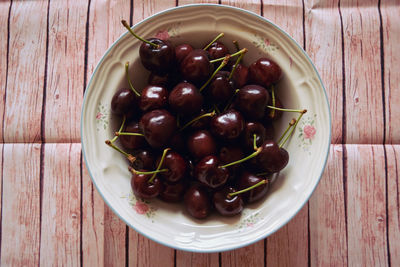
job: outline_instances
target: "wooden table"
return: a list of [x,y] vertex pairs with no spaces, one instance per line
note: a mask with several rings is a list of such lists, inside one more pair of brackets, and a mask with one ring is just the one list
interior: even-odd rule
[[61,0],[13,1],[1,0],[0,5],[0,95],[1,213],[1,266],[53,266],[57,265],[86,266],[284,266],[377,266],[400,266],[400,186],[399,179],[400,157],[400,0],[324,0],[318,1],[296,0],[276,0],[218,1],[253,11],[275,22],[298,41],[311,57],[324,81],[330,101],[333,121],[331,150],[326,170],[317,189],[308,203],[290,223],[268,238],[245,248],[222,253],[200,254],[178,251],[158,244],[145,238],[129,228],[110,211],[94,188],[82,160],[80,137],[80,115],[84,90],[97,63],[106,50],[125,30],[120,24],[121,17],[129,20],[133,24],[163,9],[195,2],[179,0],[148,1],[128,0],[86,0],[72,1]]

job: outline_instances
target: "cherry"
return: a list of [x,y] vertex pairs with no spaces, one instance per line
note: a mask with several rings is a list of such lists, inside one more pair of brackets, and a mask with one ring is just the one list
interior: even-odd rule
[[176,131],[171,138],[169,143],[171,148],[176,151],[181,152],[185,152],[186,148],[186,141],[183,134],[179,131]]
[[275,173],[280,171],[288,164],[289,158],[289,154],[285,149],[280,147],[277,143],[272,140],[266,140],[261,146],[261,151],[256,157],[256,161],[259,166],[265,171],[271,173]]
[[212,189],[219,187],[225,184],[229,177],[229,173],[228,169],[219,166],[220,162],[216,156],[211,155],[205,157],[196,164],[194,171],[194,177],[203,184]]
[[174,183],[184,178],[188,170],[188,166],[186,161],[181,155],[176,152],[172,151],[168,151],[165,157],[161,166],[161,168],[166,169],[168,170],[165,172],[160,173],[160,177],[161,176],[168,182]]
[[265,128],[261,123],[257,122],[247,122],[246,124],[245,122],[244,130],[242,135],[242,139],[243,145],[246,149],[247,150],[253,150],[254,148],[254,134],[256,138],[256,142],[255,146],[257,147],[261,146],[264,141],[265,141],[267,132]]
[[229,72],[223,71],[219,71],[215,76],[209,85],[207,92],[209,96],[209,98],[218,103],[219,102],[225,102],[229,100],[233,95],[235,91],[235,86],[233,82],[234,81],[229,80]]
[[219,151],[219,158],[221,163],[224,164],[225,164],[236,161],[242,158],[243,158],[243,153],[242,149],[238,146],[234,145],[224,145],[226,146],[222,146]]
[[162,181],[163,187],[163,189],[159,195],[159,198],[167,202],[178,202],[182,200],[188,185],[188,183],[183,179],[176,183],[170,183],[166,181]]
[[175,47],[175,55],[177,63],[180,64],[183,60],[189,53],[193,51],[193,47],[191,45],[187,44],[182,44]]
[[137,170],[146,169],[153,169],[154,167],[155,159],[153,153],[149,150],[140,150],[135,153],[134,152],[135,159],[133,163],[132,164],[133,168]]
[[239,214],[243,209],[243,201],[240,195],[231,196],[228,194],[233,193],[237,191],[232,187],[225,187],[215,192],[213,196],[213,201],[215,209],[222,215],[225,216],[233,216]]
[[184,196],[184,200],[185,206],[190,215],[194,217],[194,218],[201,219],[205,218],[209,215],[211,208],[209,196],[206,189],[203,186],[199,185],[192,185],[187,191]]
[[111,110],[117,115],[127,115],[131,113],[136,110],[137,105],[138,101],[138,98],[132,90],[127,88],[122,88],[117,91],[113,96],[111,103]]
[[170,107],[176,112],[185,116],[189,116],[200,112],[203,104],[203,96],[199,91],[193,84],[186,82],[182,82],[175,86],[171,92],[168,99]]
[[211,121],[211,130],[214,135],[223,139],[228,140],[234,139],[238,137],[244,129],[244,120],[242,116],[238,111],[231,109],[213,117]]
[[266,88],[273,84],[277,83],[281,79],[282,75],[282,71],[278,64],[271,60],[266,58],[261,58],[249,65],[249,82],[257,84]]
[[160,148],[165,147],[169,143],[170,139],[176,131],[176,120],[174,116],[170,114],[167,110],[161,109],[157,109],[148,112],[144,114],[140,120],[139,125],[144,135],[147,142],[154,148]]
[[248,83],[248,67],[244,66],[243,64],[239,63],[233,73],[233,74],[232,78],[238,88],[242,88],[244,86]]
[[185,79],[196,84],[203,82],[209,77],[212,71],[212,66],[210,63],[207,52],[201,49],[195,49],[188,54],[183,60],[180,65],[180,70],[183,77]]
[[199,159],[200,159],[213,154],[216,152],[216,143],[210,132],[206,130],[200,130],[193,133],[188,137],[187,142],[187,146],[189,151],[194,158]]
[[163,87],[155,85],[147,85],[143,90],[140,99],[139,106],[141,110],[146,111],[163,108],[165,107],[167,103],[168,93],[167,89]]
[[218,41],[217,42],[213,42],[209,48],[207,50],[211,59],[215,59],[219,58],[224,57],[228,54],[229,54],[229,49],[222,43]]
[[[282,117],[283,112],[282,110],[278,110],[272,109],[267,106],[267,108],[265,112],[265,116],[263,120],[266,122],[269,121],[275,121]],[[274,106],[272,103],[272,99],[271,98],[268,104],[269,106],[273,106],[280,109],[284,109],[284,108],[281,101],[280,100],[276,95],[275,98],[275,102]]]
[[247,85],[240,89],[236,95],[235,108],[242,112],[242,113],[247,119],[254,120],[258,120],[263,118],[267,104],[269,100],[269,95],[268,91],[264,88],[260,86],[256,85]]
[[148,85],[153,85],[162,87],[167,88],[169,84],[170,76],[170,74],[166,74],[161,76],[154,73],[150,73],[150,74],[148,78]]
[[[203,117],[191,123],[190,126],[193,129],[203,129],[208,128],[209,125],[211,120],[212,116],[203,116]],[[196,117],[199,117],[203,115],[207,114],[205,110],[203,109],[202,108]]]
[[162,190],[162,184],[160,179],[156,177],[154,178],[152,182],[149,182],[150,179],[152,175],[145,174],[141,174],[133,173],[131,180],[131,186],[134,194],[138,197],[146,199],[153,198],[159,195],[159,194]]
[[[124,127],[124,132],[122,133],[117,132],[116,135],[119,135],[121,144],[124,148],[132,150],[142,148],[146,146],[146,141],[144,137],[141,133],[139,126],[139,123],[135,121],[132,121]],[[141,135],[127,135],[123,134],[126,133],[136,133]]]
[[[264,197],[267,193],[269,189],[269,183],[261,183],[260,185],[248,191],[241,194],[241,195],[243,199],[246,203],[252,203]],[[245,171],[239,176],[238,183],[238,189],[241,190],[248,188],[257,184],[266,179],[264,179],[258,176],[246,171]]]

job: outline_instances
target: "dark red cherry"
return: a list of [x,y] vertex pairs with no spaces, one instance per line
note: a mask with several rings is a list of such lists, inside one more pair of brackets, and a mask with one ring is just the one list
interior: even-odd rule
[[210,200],[209,196],[206,189],[203,186],[199,185],[192,185],[187,191],[184,196],[184,202],[186,209],[189,213],[189,214],[195,218],[200,219],[206,218],[209,214],[211,209]]
[[247,150],[254,150],[254,133],[256,136],[256,147],[257,147],[261,146],[266,139],[266,130],[264,126],[261,123],[257,122],[246,122],[245,125],[244,130],[242,135],[242,139],[243,145],[246,149]]
[[186,141],[183,135],[180,131],[176,131],[171,138],[169,143],[171,148],[176,151],[181,152],[185,152],[186,148],[186,144],[185,141]]
[[167,182],[174,183],[184,178],[188,170],[188,166],[186,161],[181,155],[174,151],[168,151],[166,155],[162,164],[161,169],[168,169],[168,171],[160,173],[160,176],[164,178]]
[[214,135],[225,140],[229,140],[237,138],[242,132],[244,128],[244,120],[242,116],[238,111],[231,109],[213,117],[211,121],[211,130]]
[[132,189],[134,194],[138,197],[146,199],[157,197],[162,190],[162,185],[161,180],[157,177],[150,183],[149,184],[149,179],[150,179],[152,175],[137,174],[133,174],[132,176],[131,183]]
[[248,67],[244,66],[243,64],[239,63],[236,68],[236,69],[233,74],[232,78],[235,83],[237,88],[241,88],[247,84],[248,82]]
[[[190,125],[190,128],[195,129],[204,129],[208,128],[211,120],[212,116],[207,116],[202,118],[198,120],[197,120]],[[194,117],[198,117],[206,113],[208,113],[203,109],[202,108],[198,114],[193,116]]]
[[[124,148],[132,150],[141,148],[145,147],[147,143],[146,142],[145,138],[143,136],[125,135],[120,135],[120,142],[121,144]],[[123,132],[134,133],[141,133],[139,126],[139,123],[135,121],[132,121],[128,124],[127,124],[123,130]]]
[[193,51],[193,47],[191,45],[187,44],[182,44],[175,47],[175,55],[177,63],[180,64],[183,60],[189,53]]
[[187,146],[190,153],[194,158],[199,159],[203,158],[205,157],[216,153],[216,143],[213,137],[209,131],[205,130],[200,130],[193,133],[188,137],[187,142]]
[[158,45],[158,47],[149,44],[144,42],[140,45],[139,52],[140,58],[143,65],[146,69],[154,73],[161,75],[168,73],[174,67],[175,59],[175,49],[169,41],[156,38],[151,38],[147,40],[154,44]]
[[289,158],[289,154],[284,148],[280,148],[276,141],[268,140],[263,143],[261,147],[261,151],[255,158],[258,165],[265,171],[271,173],[275,173],[281,171],[288,164]]
[[171,92],[168,99],[170,107],[176,112],[185,116],[189,116],[200,112],[203,102],[203,97],[197,88],[193,84],[186,82],[182,82],[175,86]]
[[[262,184],[258,186],[247,192],[242,193],[241,195],[245,203],[252,203],[264,197],[267,193],[269,189],[269,183],[265,183],[267,184]],[[260,177],[246,171],[245,171],[239,176],[238,183],[238,190],[242,190],[250,187],[260,182],[266,178],[264,178]]]
[[258,120],[263,118],[269,99],[269,95],[268,91],[264,88],[260,86],[256,85],[247,85],[240,89],[236,96],[235,104],[235,108],[239,110],[247,119],[252,120]]
[[225,216],[233,216],[238,214],[242,212],[243,208],[243,203],[241,195],[236,195],[231,197],[230,198],[229,193],[233,193],[237,191],[232,187],[225,187],[215,192],[213,196],[213,201],[215,209],[222,215]]
[[162,75],[158,75],[154,73],[150,73],[149,77],[148,78],[148,83],[149,85],[153,85],[162,87],[167,88],[169,84],[170,75],[168,74]]
[[[225,145],[220,148],[218,156],[222,165],[237,161],[243,158],[244,158],[244,154],[241,148],[237,145],[236,145],[228,144],[230,145]],[[232,174],[233,173],[237,172],[238,170],[241,166],[242,165],[238,164],[227,168],[231,170]]]
[[211,100],[218,103],[223,103],[228,101],[233,95],[235,91],[235,90],[233,82],[228,79],[229,75],[230,74],[224,71],[223,72],[219,72],[216,74],[208,87],[207,92],[208,95]]
[[163,183],[163,189],[161,193],[159,194],[159,198],[167,202],[178,202],[182,200],[188,186],[188,184],[184,179],[176,183],[170,183],[165,181],[161,182]]
[[252,83],[257,84],[266,88],[273,84],[277,83],[281,79],[282,75],[282,71],[278,64],[271,60],[266,58],[261,58],[249,65],[249,81]]
[[208,51],[210,59],[215,59],[224,57],[229,54],[230,54],[229,49],[221,42],[217,41],[217,42],[212,43],[210,47],[209,46]]
[[148,112],[144,114],[140,120],[139,125],[144,135],[147,142],[154,148],[161,148],[166,147],[176,130],[176,120],[174,116],[170,114],[167,110],[161,109],[157,109]]
[[167,89],[163,87],[155,85],[147,85],[143,90],[141,94],[139,105],[141,110],[146,112],[150,110],[163,108],[167,105],[168,93]]
[[132,110],[137,110],[138,97],[135,94],[131,89],[125,88],[121,88],[123,89],[118,90],[114,95],[111,102],[111,109],[115,114],[120,115],[125,115],[129,114]]
[[229,172],[227,168],[220,168],[220,163],[219,159],[215,156],[211,155],[204,158],[197,163],[195,167],[194,173],[194,177],[203,184],[212,189],[219,187],[225,184],[230,176]]
[[[275,121],[282,117],[283,113],[283,111],[278,110],[274,110],[270,108],[267,107],[265,112],[265,116],[263,120],[266,122],[271,121]],[[282,104],[282,103],[279,98],[275,95],[275,107],[280,108],[284,108],[284,106]],[[268,105],[272,106],[272,98],[270,98]]]
[[155,158],[153,154],[153,153],[148,150],[140,150],[135,153],[134,154],[135,160],[132,165],[133,168],[137,170],[144,169],[151,170],[155,168]]
[[186,56],[180,65],[180,70],[182,75],[184,79],[188,80],[190,82],[197,84],[201,83],[207,80],[211,75],[212,70],[212,66],[210,63],[207,52],[201,49],[195,49]]

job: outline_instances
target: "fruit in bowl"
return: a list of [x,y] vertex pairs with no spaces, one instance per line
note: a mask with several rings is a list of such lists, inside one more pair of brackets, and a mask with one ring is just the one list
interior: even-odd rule
[[[94,183],[107,204],[132,228],[158,242],[179,249],[203,252],[221,251],[247,245],[271,234],[288,221],[305,203],[317,184],[323,170],[330,143],[330,117],[325,92],[317,73],[303,50],[286,34],[270,22],[254,14],[232,7],[208,5],[197,5],[168,10],[148,19],[132,28],[133,33],[150,39],[161,33],[174,48],[174,66],[154,71],[155,67],[142,64],[140,49],[142,42],[125,33],[110,49],[97,67],[86,92],[82,116],[82,141],[85,160]],[[253,167],[267,173],[280,172],[274,183],[252,171]],[[285,107],[307,108],[307,113],[300,109],[294,122],[293,113],[281,112],[282,102]],[[104,140],[118,149],[124,142],[126,149],[124,156],[104,145]],[[120,90],[129,99],[131,110],[124,109],[124,97],[120,97]],[[220,31],[226,35],[218,41],[209,42]],[[236,40],[242,49],[247,48],[246,53],[235,47],[231,40]],[[121,101],[122,107],[113,109],[113,101]],[[313,135],[306,134],[304,129],[314,128]],[[271,120],[277,134],[271,135]],[[124,136],[126,130],[139,135]],[[124,69],[126,61],[130,62],[126,75]],[[133,162],[130,173],[127,167],[129,161]],[[186,210],[180,202],[182,198],[187,205]],[[272,50],[266,43],[280,48]],[[203,48],[210,42],[207,54]],[[179,201],[173,205],[163,201]],[[236,71],[231,73],[232,65],[236,65]],[[273,73],[265,72],[265,68],[272,69]],[[289,124],[290,130],[282,135]],[[248,187],[250,191],[238,193]],[[241,21],[232,19],[241,16]],[[114,139],[116,129],[118,138]],[[234,64],[241,57],[240,63]]]

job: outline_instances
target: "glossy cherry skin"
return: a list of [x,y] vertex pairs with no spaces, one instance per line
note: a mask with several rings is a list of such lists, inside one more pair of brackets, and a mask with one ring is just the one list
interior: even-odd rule
[[266,140],[261,146],[261,151],[255,158],[258,165],[265,171],[271,173],[275,173],[281,171],[288,164],[289,158],[289,154],[284,148],[280,148],[276,142],[271,140]]
[[252,150],[254,150],[254,133],[256,136],[256,147],[257,147],[261,146],[266,139],[266,130],[264,126],[261,123],[257,122],[246,122],[242,136],[242,140],[243,144],[247,151]]
[[163,87],[155,85],[147,85],[143,90],[141,94],[139,105],[140,109],[145,112],[150,110],[163,108],[167,106],[168,93],[167,89]]
[[[245,157],[243,151],[239,146],[230,144],[221,147],[218,154],[221,164],[224,165],[232,162],[237,161]],[[242,165],[241,164],[237,164],[229,167],[228,168],[231,172],[232,173],[236,173],[240,169]]]
[[[197,120],[190,125],[190,128],[195,129],[204,129],[208,128],[212,117],[211,116],[207,116]],[[193,115],[194,119],[196,117],[198,117],[206,113],[208,113],[203,109],[201,109],[199,113],[195,115]]]
[[174,116],[170,114],[167,110],[161,109],[157,109],[148,112],[144,114],[140,120],[139,125],[144,135],[147,142],[154,148],[165,148],[169,142],[176,130],[176,120]]
[[178,202],[182,200],[188,186],[188,184],[184,179],[176,183],[171,183],[164,181],[162,182],[163,186],[163,191],[159,194],[159,198],[167,202]]
[[157,38],[151,38],[147,40],[159,46],[155,47],[147,43],[143,42],[139,49],[139,53],[141,61],[144,67],[148,70],[159,75],[167,74],[174,66],[175,60],[175,49],[169,41],[165,41]]
[[132,165],[133,168],[137,170],[144,169],[151,170],[155,168],[155,158],[152,152],[149,151],[151,150],[140,150],[135,153],[134,154],[135,160]]
[[232,187],[223,187],[223,188],[215,192],[213,196],[213,203],[215,208],[221,215],[226,216],[233,216],[238,214],[242,212],[243,208],[243,201],[241,195],[236,195],[231,197],[227,194],[236,192],[236,190]]
[[[278,110],[274,110],[270,108],[267,107],[265,112],[265,116],[263,120],[266,122],[271,121],[275,121],[282,117],[283,113],[283,111]],[[279,98],[275,95],[275,107],[281,108],[285,108],[284,107],[282,103]],[[270,98],[268,105],[272,106],[272,98]]]
[[239,63],[236,68],[236,69],[233,74],[232,78],[238,88],[242,88],[244,86],[248,83],[248,67],[244,66],[243,64]]
[[249,66],[249,81],[252,83],[257,84],[266,88],[273,84],[277,83],[281,79],[282,75],[282,71],[278,64],[271,60],[266,58],[260,58]]
[[167,88],[169,84],[170,75],[168,74],[162,75],[158,75],[154,73],[150,73],[148,79],[148,85],[153,85],[162,87]]
[[200,130],[193,133],[188,137],[187,142],[187,146],[190,153],[195,159],[201,159],[207,156],[212,155],[216,153],[216,143],[214,139],[214,138],[209,131],[205,130]]
[[193,47],[191,45],[187,44],[182,44],[175,47],[175,52],[176,62],[180,64],[183,60],[189,53],[193,51]]
[[[252,203],[264,197],[267,193],[269,189],[269,183],[265,183],[267,184],[262,184],[255,188],[251,190],[241,194],[242,197],[245,203]],[[261,177],[260,177],[246,171],[244,171],[239,177],[237,186],[238,190],[242,190],[254,185],[266,179]]]
[[220,168],[219,166],[221,165],[219,160],[216,156],[210,155],[212,156],[207,156],[198,162],[195,167],[194,172],[194,177],[200,182],[210,188],[214,189],[219,187],[225,184],[230,176],[229,172],[227,168]]
[[258,120],[263,118],[269,99],[269,95],[268,91],[264,88],[260,86],[256,85],[247,85],[240,89],[236,95],[235,104],[235,108],[239,110],[247,119],[252,120]]
[[202,107],[203,103],[203,97],[197,88],[193,84],[186,82],[178,83],[171,92],[168,99],[170,107],[176,112],[185,116],[188,116],[199,113]]
[[231,140],[237,138],[242,132],[244,128],[244,120],[242,116],[238,111],[232,109],[213,117],[210,124],[211,130],[214,135],[222,139],[227,140]]
[[[165,156],[161,169],[168,169],[168,171],[160,173],[160,176],[164,178],[167,182],[174,183],[184,178],[188,170],[188,165],[186,161],[181,155],[174,151],[168,151],[166,155]],[[159,162],[160,158],[158,161]]]
[[157,177],[150,183],[148,182],[152,175],[134,174],[133,173],[131,181],[131,185],[133,192],[136,196],[141,198],[148,199],[153,198],[158,196],[162,190],[162,185],[161,180]]
[[209,46],[208,51],[210,59],[215,59],[224,57],[228,54],[230,53],[228,48],[221,42],[217,41],[217,42],[212,43],[210,47]]
[[207,52],[201,49],[195,49],[188,54],[180,64],[180,71],[184,79],[185,79],[193,83],[197,84],[201,83],[205,81],[210,77],[212,69],[212,65],[210,63]]
[[114,95],[111,102],[111,109],[115,114],[120,115],[125,115],[129,114],[132,110],[136,110],[136,107],[138,102],[138,98],[132,90],[127,88],[123,88],[119,90],[114,94]]
[[[145,147],[147,143],[144,137],[142,136],[138,136],[122,135],[119,137],[121,145],[125,148],[132,150],[141,148]],[[133,121],[128,124],[127,124],[123,130],[123,132],[136,133],[141,133],[139,126],[139,122]]]
[[200,185],[192,185],[187,191],[184,196],[184,202],[186,209],[192,217],[199,219],[203,219],[206,218],[209,214],[211,209],[210,200],[207,190],[202,186]]
[[224,71],[222,72],[218,72],[214,77],[207,89],[207,93],[209,98],[213,101],[217,103],[223,102],[221,103],[223,103],[228,101],[233,95],[235,91],[234,84],[232,81],[228,80],[229,75],[230,74]]

